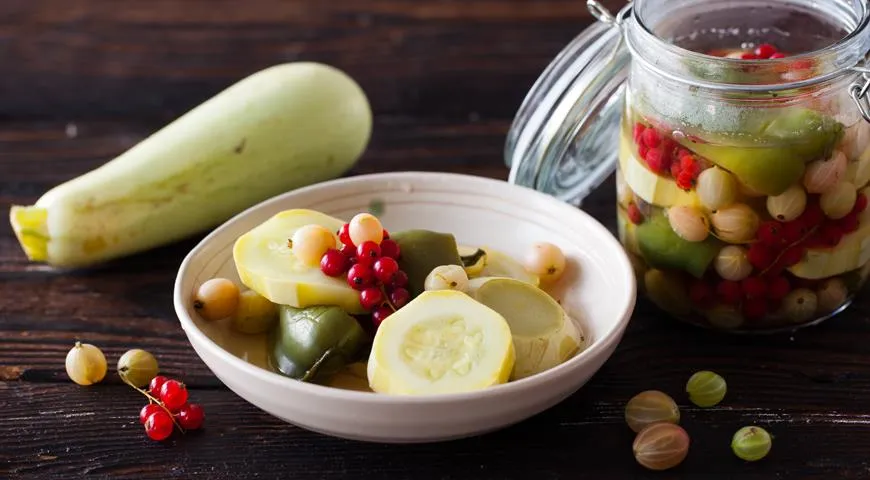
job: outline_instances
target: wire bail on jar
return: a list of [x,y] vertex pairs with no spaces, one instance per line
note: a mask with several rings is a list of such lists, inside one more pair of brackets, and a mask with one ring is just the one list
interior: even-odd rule
[[862,74],[859,80],[851,84],[849,88],[849,92],[850,96],[857,106],[862,116],[866,121],[870,122],[870,98],[868,98],[868,90],[870,90],[870,69],[865,65],[860,65],[851,69]]

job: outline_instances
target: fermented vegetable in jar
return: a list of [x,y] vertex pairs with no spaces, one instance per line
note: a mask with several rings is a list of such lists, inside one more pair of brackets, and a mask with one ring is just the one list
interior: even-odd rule
[[577,204],[609,174],[609,165],[616,167],[619,238],[643,279],[641,291],[647,298],[676,318],[701,326],[736,332],[757,332],[806,326],[841,310],[865,283],[870,269],[870,223],[866,194],[870,177],[870,106],[863,62],[870,48],[870,8],[865,2],[766,0],[753,7],[709,0],[634,0],[618,12],[610,12],[595,0],[587,2],[598,21],[574,40],[544,73],[521,106],[508,137],[506,152],[512,182],[535,188]]

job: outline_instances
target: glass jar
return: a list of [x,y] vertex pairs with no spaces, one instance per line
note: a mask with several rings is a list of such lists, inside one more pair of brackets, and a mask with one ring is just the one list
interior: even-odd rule
[[542,74],[523,103],[509,132],[505,151],[511,182],[535,188],[577,205],[616,169],[619,238],[636,267],[640,292],[669,314],[693,324],[735,332],[779,331],[817,323],[845,309],[870,274],[870,210],[866,209],[870,178],[870,107],[867,96],[870,73],[865,64],[870,46],[870,13],[864,0],[635,0],[614,16],[594,0],[588,6],[598,20],[568,45]]

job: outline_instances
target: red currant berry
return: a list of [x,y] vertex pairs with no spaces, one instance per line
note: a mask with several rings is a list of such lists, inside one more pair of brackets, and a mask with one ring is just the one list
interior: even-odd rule
[[768,301],[763,298],[754,298],[744,301],[742,308],[744,317],[748,320],[758,320],[763,318],[768,313]]
[[780,52],[776,52],[769,57],[767,58],[774,59],[778,59],[785,58],[786,56],[786,55]]
[[775,247],[781,245],[783,242],[784,237],[783,226],[780,222],[774,221],[765,221],[759,227],[757,233],[757,238],[763,243],[768,246]]
[[751,265],[758,270],[765,270],[774,260],[774,256],[771,250],[765,245],[759,242],[754,242],[749,248],[747,252],[747,258]]
[[149,391],[152,396],[159,398],[160,393],[159,393],[162,386],[165,382],[169,380],[168,378],[164,376],[159,375],[154,377],[151,381],[149,385]]
[[682,171],[682,167],[680,163],[678,162],[673,162],[671,165],[670,170],[671,176],[675,179],[677,179]]
[[713,292],[711,287],[706,283],[702,281],[696,281],[689,287],[689,296],[694,305],[704,308],[710,306],[713,300]]
[[394,259],[399,259],[400,257],[401,251],[398,243],[393,240],[386,239],[381,242],[380,246],[381,250],[381,256]]
[[149,416],[153,413],[157,411],[162,411],[162,408],[158,404],[154,403],[149,403],[143,407],[140,411],[139,417],[140,423],[144,424]]
[[396,309],[398,309],[406,305],[410,299],[410,294],[408,290],[404,288],[399,287],[390,292],[389,297],[391,302]]
[[868,199],[866,195],[862,193],[859,193],[856,198],[856,200],[853,208],[853,212],[860,213],[864,212],[868,205]]
[[677,178],[677,183],[678,187],[682,189],[687,191],[692,189],[693,183],[693,177],[692,173],[688,170],[683,170]]
[[728,280],[722,280],[717,286],[716,291],[717,295],[722,303],[733,305],[737,304],[740,302],[742,295],[740,283]]
[[202,426],[205,417],[203,408],[197,404],[185,404],[179,411],[177,415],[178,422],[183,429],[188,430],[194,430],[198,429]]
[[648,166],[654,173],[661,174],[669,170],[670,165],[666,161],[664,154],[661,149],[651,149],[646,153],[645,159]]
[[328,249],[321,259],[320,266],[322,272],[326,275],[332,277],[337,277],[345,273],[349,265],[349,259],[339,251],[335,249]]
[[348,285],[357,290],[362,290],[372,284],[374,280],[374,274],[371,267],[360,263],[352,265],[348,271],[347,278]]
[[767,285],[765,281],[757,277],[749,277],[741,281],[741,288],[744,297],[748,299],[757,298],[761,298],[765,296],[767,292]]
[[804,248],[801,246],[792,246],[785,250],[782,254],[779,260],[785,268],[790,267],[795,265],[801,261],[803,257],[804,253]]
[[633,130],[633,139],[636,143],[640,143],[641,141],[642,135],[646,128],[643,124],[638,122],[634,125]]
[[385,306],[380,306],[375,309],[372,313],[372,319],[373,323],[376,328],[388,317],[392,314],[392,310]]
[[144,426],[147,436],[153,440],[158,441],[164,440],[172,434],[174,427],[173,421],[170,415],[161,409],[150,414],[146,419]]
[[159,399],[163,402],[165,407],[171,411],[176,411],[180,408],[187,402],[188,392],[185,386],[176,380],[168,380],[161,386]]
[[373,269],[374,275],[379,281],[387,285],[391,284],[395,274],[399,271],[399,265],[393,258],[383,257],[374,262]]
[[381,255],[381,250],[379,245],[372,241],[365,241],[357,247],[357,256],[359,263],[369,265],[375,262]]
[[369,287],[362,290],[359,295],[361,306],[369,312],[384,302],[384,295],[381,289],[377,287]]
[[802,226],[800,222],[796,221],[790,221],[782,224],[782,235],[783,243],[788,244],[786,245],[792,244],[802,239]]
[[859,221],[858,212],[853,211],[835,222],[840,231],[845,235],[853,232],[859,229]]
[[693,155],[687,152],[683,153],[681,152],[679,159],[680,166],[684,169],[696,167],[697,163]]
[[382,240],[385,240],[390,239],[390,235],[388,231],[385,229],[383,229],[382,238]]
[[627,214],[630,220],[633,224],[638,225],[642,223],[644,219],[643,215],[640,211],[636,204],[630,203],[627,209]]
[[796,220],[800,223],[805,234],[812,230],[815,227],[820,224],[826,219],[823,211],[817,202],[812,202],[808,201],[804,211]]
[[785,276],[777,276],[769,281],[768,285],[767,294],[768,299],[776,301],[782,300],[791,290],[790,284]]
[[660,145],[662,139],[658,132],[653,128],[645,128],[641,135],[641,139],[644,145],[651,149],[654,149]]
[[389,286],[392,288],[400,288],[406,286],[409,280],[407,275],[404,271],[400,270],[395,273]]
[[639,158],[645,159],[649,151],[649,148],[642,144],[639,144],[637,148]]
[[340,228],[338,232],[338,237],[342,244],[348,246],[353,247],[354,245],[350,237],[349,230],[349,223],[344,223]]
[[767,43],[759,45],[754,52],[756,56],[757,56],[761,59],[767,59],[777,52],[775,47]]
[[340,253],[349,259],[356,261],[356,249],[353,245],[341,245]]
[[837,224],[829,223],[822,226],[820,233],[821,240],[826,247],[834,247],[839,244],[843,237],[843,233]]
[[746,60],[755,60],[759,59],[758,56],[753,53],[744,53],[741,55],[741,59]]

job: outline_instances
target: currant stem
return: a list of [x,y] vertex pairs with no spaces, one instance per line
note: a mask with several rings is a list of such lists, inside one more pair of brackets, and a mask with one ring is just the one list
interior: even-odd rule
[[157,404],[161,408],[169,415],[175,425],[181,432],[181,433],[185,433],[185,431],[177,421],[175,417],[171,411],[158,399],[146,391],[136,386],[128,380],[125,373],[118,372],[122,381],[149,399],[149,403],[153,403]]

